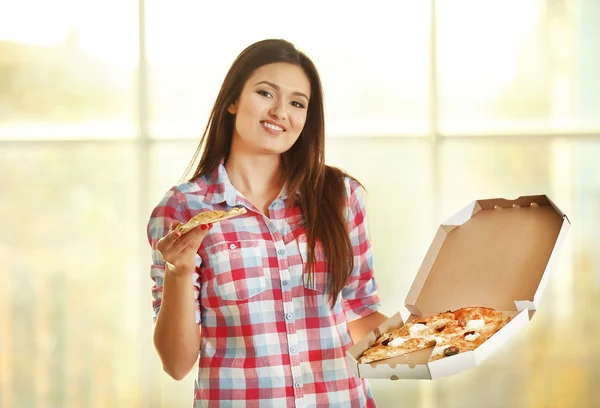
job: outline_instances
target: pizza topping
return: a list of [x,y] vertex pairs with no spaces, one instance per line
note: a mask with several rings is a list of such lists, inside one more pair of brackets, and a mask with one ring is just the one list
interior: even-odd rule
[[388,343],[390,346],[397,347],[401,346],[404,343],[409,339],[399,337],[395,339],[394,339]]
[[451,347],[447,347],[444,351],[444,355],[446,356],[450,356],[455,355],[459,353],[459,351],[458,347],[454,346],[449,346]]
[[446,347],[447,346],[438,346],[440,347],[435,347],[432,353],[432,355],[437,356],[443,355],[444,351]]
[[431,336],[433,337],[428,337],[427,339],[430,343],[434,343],[434,345],[439,346],[445,344],[443,343],[447,343],[447,340],[441,337]]
[[384,346],[388,346],[389,342],[390,344],[391,339],[389,338],[388,338],[384,340],[380,343]]
[[435,328],[436,331],[439,332],[443,331],[446,327],[446,323],[442,324],[436,327]]
[[411,335],[411,337],[415,337],[420,333],[426,330],[428,330],[428,328],[426,325],[422,324],[415,324],[409,328],[409,331]]
[[466,328],[469,329],[477,329],[485,327],[485,321],[482,319],[477,319],[475,320],[471,320],[467,323]]
[[476,332],[474,331],[467,331],[469,332],[465,332],[464,334],[465,338],[467,335],[472,335]]
[[465,336],[465,340],[469,341],[473,341],[479,337],[480,335],[480,333],[468,332],[471,334],[466,334]]

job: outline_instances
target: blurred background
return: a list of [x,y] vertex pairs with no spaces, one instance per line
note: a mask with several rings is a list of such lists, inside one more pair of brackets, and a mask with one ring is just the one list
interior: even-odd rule
[[[326,96],[327,163],[344,168],[366,185],[376,272],[386,315],[403,309],[404,299],[439,224],[475,199],[547,194],[569,217],[573,224],[536,316],[527,328],[477,368],[441,380],[370,381],[380,407],[600,407],[600,320],[596,311],[600,308],[600,6],[599,0],[459,0],[342,2],[334,1],[273,2],[264,0],[215,2],[139,0],[0,1],[0,229],[0,407],[185,407],[191,405],[194,373],[178,383],[163,373],[152,344],[150,257],[145,228],[151,210],[167,189],[178,183],[194,151],[226,71],[239,52],[254,41],[272,37],[290,39],[313,59],[321,73]],[[399,215],[390,219],[385,210],[397,208]]]

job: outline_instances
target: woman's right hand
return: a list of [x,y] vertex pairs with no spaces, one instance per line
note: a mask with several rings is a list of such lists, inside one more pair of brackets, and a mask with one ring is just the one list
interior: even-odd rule
[[170,226],[169,233],[159,240],[156,248],[162,256],[166,264],[166,268],[173,274],[178,275],[192,274],[196,265],[196,256],[198,249],[212,227],[212,224],[201,225],[193,229],[184,235],[174,229],[181,223],[175,219]]

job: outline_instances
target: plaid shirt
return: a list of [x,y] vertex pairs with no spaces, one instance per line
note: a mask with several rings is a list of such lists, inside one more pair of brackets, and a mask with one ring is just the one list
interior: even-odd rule
[[380,302],[373,273],[372,256],[362,192],[357,183],[348,178],[345,182],[348,197],[345,210],[349,234],[354,250],[354,268],[332,311],[327,301],[327,267],[321,242],[317,242],[314,280],[309,280],[304,270],[307,258],[307,237],[299,207],[285,209],[286,187],[269,207],[269,217],[264,216],[234,188],[222,164],[210,174],[170,189],[152,213],[148,226],[148,235],[152,250],[151,277],[155,283],[152,290],[155,321],[160,310],[164,272],[164,262],[156,248],[157,241],[166,234],[172,221],[176,219],[183,223],[203,210],[229,210],[235,206],[245,206],[249,211],[242,216],[215,223],[196,254],[196,269],[191,282],[195,286],[196,320],[201,326],[201,342],[195,391],[195,407],[370,407],[375,405],[367,382],[354,376],[346,367],[345,352],[352,344],[347,325],[349,321],[369,315],[378,309]]

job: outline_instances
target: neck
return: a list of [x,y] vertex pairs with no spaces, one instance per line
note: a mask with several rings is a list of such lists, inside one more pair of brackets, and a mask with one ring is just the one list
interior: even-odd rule
[[269,203],[275,198],[282,188],[285,181],[282,173],[280,155],[275,154],[271,155],[265,155],[245,154],[241,152],[235,152],[232,150],[225,166],[229,179],[233,186],[252,202],[257,201],[260,203],[269,201]]

